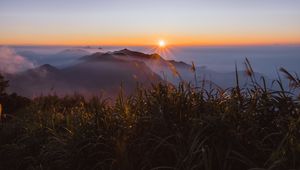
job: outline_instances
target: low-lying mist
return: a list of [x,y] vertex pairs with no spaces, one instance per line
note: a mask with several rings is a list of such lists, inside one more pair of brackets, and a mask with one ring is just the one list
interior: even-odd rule
[[[204,64],[200,64],[202,60],[196,61],[195,70],[193,71],[191,62],[183,58],[175,60],[155,54],[149,54],[125,49],[117,51],[107,51],[107,49],[95,48],[45,47],[41,47],[37,50],[29,48],[18,48],[0,47],[0,72],[4,73],[10,82],[9,91],[17,93],[30,98],[42,95],[55,94],[62,96],[77,93],[87,96],[106,94],[106,96],[114,96],[119,92],[121,85],[125,92],[130,93],[135,89],[138,83],[148,86],[156,82],[167,82],[177,86],[182,81],[200,86],[204,82],[206,83],[205,88],[211,88],[213,86],[226,89],[236,85],[236,74],[234,70],[230,71],[221,70],[232,62],[231,67],[234,68],[234,61],[229,58],[222,66],[222,61],[226,57],[221,57],[218,61],[215,55],[212,58],[218,66],[219,70],[212,69],[208,66],[203,66],[207,61],[203,60]],[[238,67],[239,82],[241,86],[246,86],[251,85],[251,80],[245,73],[244,59],[239,58]],[[269,88],[274,88],[272,81],[274,78],[257,71],[256,67],[261,59],[258,61],[250,57],[258,83],[263,76]],[[266,69],[275,70],[272,64],[268,65],[265,61]],[[202,53],[194,49],[194,53],[199,52],[199,54],[208,54],[209,52]],[[215,53],[221,55],[219,48]],[[284,83],[286,88],[289,83]],[[275,55],[274,60],[279,57]],[[290,67],[285,67],[288,71]],[[279,61],[283,61],[282,57]]]
[[28,69],[34,68],[34,63],[30,61],[26,58],[16,53],[16,51],[12,48],[1,46],[0,49],[0,72],[5,73],[13,74],[19,72],[24,71]]

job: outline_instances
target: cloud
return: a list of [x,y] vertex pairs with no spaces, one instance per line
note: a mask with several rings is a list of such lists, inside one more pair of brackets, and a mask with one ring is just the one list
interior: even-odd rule
[[22,56],[18,55],[14,50],[14,49],[8,47],[0,46],[0,72],[9,73],[13,74],[14,73],[20,72],[34,67],[34,64]]

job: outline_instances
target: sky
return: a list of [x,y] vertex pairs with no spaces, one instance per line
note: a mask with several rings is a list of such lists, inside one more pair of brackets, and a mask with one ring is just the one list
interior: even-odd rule
[[300,44],[300,0],[50,0],[0,0],[0,44],[5,45],[152,45],[163,39],[167,44],[178,45],[254,45],[277,44]]

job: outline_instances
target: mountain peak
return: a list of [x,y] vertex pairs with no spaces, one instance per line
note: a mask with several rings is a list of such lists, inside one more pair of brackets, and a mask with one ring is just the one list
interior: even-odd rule
[[90,54],[89,52],[82,49],[73,48],[71,49],[66,49],[57,53],[56,55],[72,56],[82,56]]
[[132,52],[132,51],[126,48],[123,49],[118,51],[123,52]]
[[140,52],[130,50],[126,48],[118,51],[116,51],[111,54],[122,56],[128,56],[141,59],[160,59],[161,57],[160,55],[156,53],[152,54],[147,54]]
[[41,70],[51,72],[59,70],[57,68],[49,64],[45,64],[40,66],[36,69]]
[[84,60],[88,62],[103,61],[124,61],[118,58],[114,57],[114,54],[110,52],[103,53],[101,52],[97,52],[95,53],[94,53],[90,55],[85,56],[80,58],[82,60]]
[[140,55],[147,55],[141,52],[133,51],[126,48],[118,51],[112,52],[115,54],[123,53],[127,55],[135,55],[133,56]]
[[159,54],[155,53],[154,53],[150,55],[151,58],[156,59],[160,59],[161,57]]
[[95,61],[129,61],[134,60],[139,61],[160,60],[164,60],[160,55],[156,53],[152,54],[146,54],[141,52],[133,51],[130,50],[126,48],[118,51],[116,51],[103,53],[101,52],[97,52],[90,55],[86,55],[86,56],[80,58],[81,60],[90,61],[88,62]]

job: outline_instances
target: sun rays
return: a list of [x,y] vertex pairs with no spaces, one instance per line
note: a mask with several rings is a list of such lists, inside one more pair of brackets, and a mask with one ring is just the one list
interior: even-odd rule
[[170,59],[174,57],[174,55],[172,53],[172,46],[168,44],[168,42],[162,39],[161,39],[157,41],[157,44],[149,47],[149,51],[150,53],[154,53],[158,54],[165,59]]

